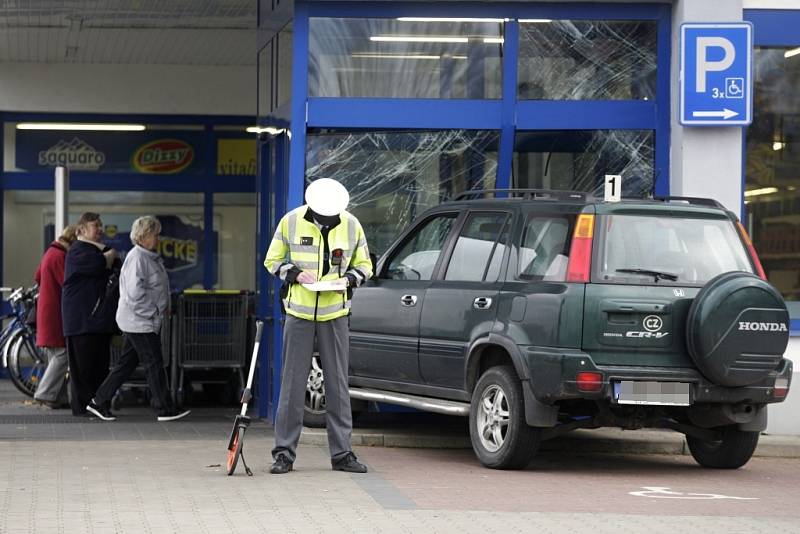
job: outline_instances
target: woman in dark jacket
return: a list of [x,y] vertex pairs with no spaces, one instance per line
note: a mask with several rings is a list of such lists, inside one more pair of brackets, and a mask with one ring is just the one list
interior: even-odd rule
[[71,245],[66,255],[62,302],[62,317],[69,361],[71,392],[70,404],[74,415],[85,415],[87,405],[108,373],[110,356],[110,338],[116,328],[115,321],[117,298],[109,283],[113,267],[120,262],[116,251],[100,243],[103,228],[99,214],[88,212],[82,215],[77,224],[77,241]]

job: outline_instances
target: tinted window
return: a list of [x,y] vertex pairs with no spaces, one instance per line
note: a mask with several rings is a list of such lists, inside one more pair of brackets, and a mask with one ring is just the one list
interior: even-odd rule
[[668,277],[659,277],[658,283],[675,283],[685,285],[702,285],[716,275],[731,271],[752,272],[752,267],[743,245],[732,222],[726,219],[707,219],[629,215],[608,215],[600,219],[603,237],[596,268],[603,280],[617,281],[637,284],[657,282],[653,274],[624,272],[619,270],[645,270],[663,273]]
[[384,278],[404,280],[430,280],[438,258],[455,221],[455,214],[445,214],[428,220],[415,230],[408,241],[390,260]]
[[496,281],[499,273],[500,266],[505,249],[506,238],[508,230],[508,215],[504,213],[471,214],[459,236],[450,259],[445,277],[446,280],[470,281]]
[[566,277],[569,238],[571,224],[574,217],[564,216],[546,216],[539,215],[530,217],[527,221],[519,254],[519,278],[526,280],[564,281]]

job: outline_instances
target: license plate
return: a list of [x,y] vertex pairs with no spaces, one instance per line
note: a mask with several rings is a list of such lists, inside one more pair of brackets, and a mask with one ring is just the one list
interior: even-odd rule
[[670,382],[637,381],[614,382],[615,401],[619,404],[654,405],[690,406],[690,383]]

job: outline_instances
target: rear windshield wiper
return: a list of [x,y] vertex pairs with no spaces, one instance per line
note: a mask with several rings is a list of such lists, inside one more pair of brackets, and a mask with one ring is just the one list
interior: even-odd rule
[[662,279],[672,281],[678,281],[678,275],[670,273],[663,272],[645,269],[616,269],[616,272],[625,273],[638,274],[650,276],[653,276],[656,282]]

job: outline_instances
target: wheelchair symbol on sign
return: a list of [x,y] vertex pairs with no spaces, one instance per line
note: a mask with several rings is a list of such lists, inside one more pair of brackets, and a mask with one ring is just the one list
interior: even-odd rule
[[744,98],[744,78],[725,78],[726,94],[726,98]]

